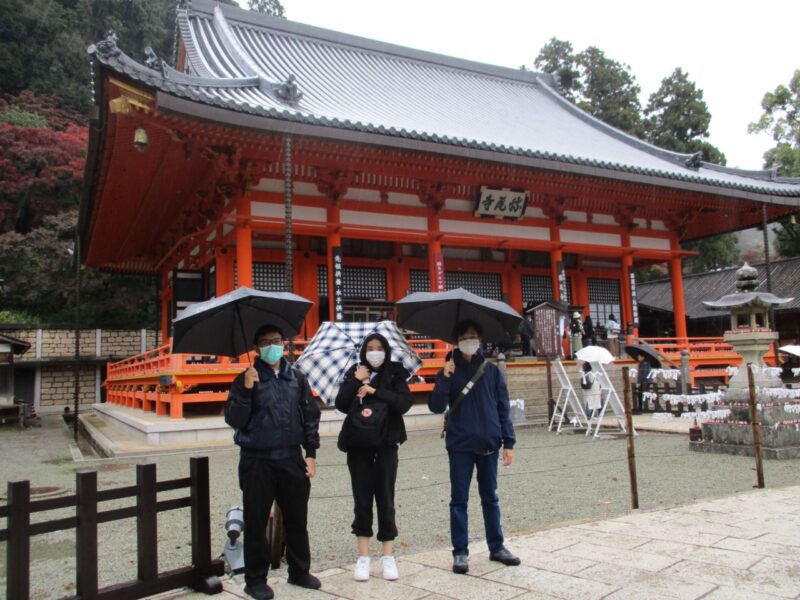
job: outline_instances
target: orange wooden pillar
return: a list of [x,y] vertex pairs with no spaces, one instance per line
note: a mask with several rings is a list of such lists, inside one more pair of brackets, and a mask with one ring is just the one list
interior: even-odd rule
[[503,273],[504,281],[504,292],[507,296],[508,300],[508,304],[521,313],[524,308],[523,304],[521,280],[521,276],[517,268],[517,253],[513,250],[506,250],[506,260]]
[[626,336],[627,344],[631,343],[630,335],[628,337],[628,325],[633,323],[633,311],[630,282],[630,276],[633,266],[633,256],[630,247],[630,234],[627,230],[622,233],[622,239],[623,253],[621,257],[621,266],[622,278],[620,287],[621,295],[621,330]]
[[327,208],[328,235],[327,238],[327,265],[328,287],[329,321],[336,321],[336,306],[334,276],[334,248],[341,247],[341,239],[340,208],[337,201],[330,197]]
[[391,274],[392,288],[389,294],[388,300],[395,302],[409,293],[410,289],[410,274],[408,266],[405,261],[402,252],[402,243],[395,243],[391,268]]
[[433,206],[429,206],[428,213],[428,228],[429,232],[428,257],[430,288],[433,292],[446,290],[444,271],[444,262],[440,238],[439,217],[436,210]]
[[584,317],[590,313],[589,302],[588,280],[583,265],[583,257],[579,255],[578,262],[578,268],[572,278],[573,284],[573,295],[574,303],[584,307]]
[[671,248],[673,255],[669,262],[669,266],[671,282],[675,330],[675,337],[679,338],[678,343],[685,346],[687,336],[686,319],[685,302],[682,277],[682,264],[679,243],[676,237],[671,238]]
[[253,283],[252,246],[252,229],[250,220],[251,212],[251,205],[250,198],[243,194],[239,199],[237,203],[236,244],[236,266],[238,286],[243,286],[252,287]]

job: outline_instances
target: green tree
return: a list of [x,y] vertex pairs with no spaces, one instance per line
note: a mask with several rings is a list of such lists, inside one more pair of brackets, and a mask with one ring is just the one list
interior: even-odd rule
[[740,253],[737,245],[738,237],[734,232],[688,242],[682,245],[685,250],[697,251],[698,254],[685,259],[683,263],[683,269],[686,274],[702,273],[736,265],[740,258]]
[[[750,124],[749,129],[750,133],[767,132],[771,134],[776,145],[764,154],[765,167],[778,169],[779,174],[783,176],[800,177],[800,68],[793,73],[788,85],[778,85],[773,92],[767,92],[762,99],[763,114],[758,121]],[[788,217],[779,221],[779,226],[776,230],[776,250],[783,257],[800,256],[800,226]]]
[[707,141],[711,115],[703,98],[703,93],[682,69],[677,67],[669,77],[663,79],[658,90],[650,95],[645,111],[644,129],[647,140],[655,145],[665,149],[683,153],[702,152],[704,161],[725,165],[725,158],[721,151]]
[[[41,226],[24,235],[13,231],[0,235],[0,277],[4,278],[5,293],[2,299],[3,309],[13,314],[27,314],[34,322],[56,325],[70,323],[74,320],[75,278],[73,251],[78,210],[73,209],[46,218]],[[139,327],[156,325],[157,303],[153,278],[106,273],[90,268],[82,268],[81,305],[81,322],[88,327]]]
[[285,18],[285,10],[280,1],[278,0],[248,0],[247,6],[249,10],[263,14],[272,16]]
[[554,74],[557,78],[564,96],[575,103],[585,111],[610,125],[639,137],[643,134],[641,107],[638,96],[641,90],[630,70],[629,66],[606,57],[603,51],[593,45],[576,54],[570,42],[551,38],[542,48],[534,62],[535,67],[541,71]]
[[568,41],[560,40],[553,37],[543,46],[534,62],[534,67],[539,71],[553,74],[559,83],[561,91],[565,98],[575,102],[575,94],[581,89],[580,74],[578,69],[577,60],[572,44]]

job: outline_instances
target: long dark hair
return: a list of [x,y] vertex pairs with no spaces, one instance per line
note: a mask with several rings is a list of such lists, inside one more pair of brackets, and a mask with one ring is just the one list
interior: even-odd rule
[[[391,360],[391,352],[388,340],[381,333],[372,333],[366,337],[362,343],[359,355],[360,363],[366,366],[371,371],[381,371]],[[367,344],[373,340],[378,340],[381,344],[385,353],[384,363],[377,369],[372,367],[366,360]]]

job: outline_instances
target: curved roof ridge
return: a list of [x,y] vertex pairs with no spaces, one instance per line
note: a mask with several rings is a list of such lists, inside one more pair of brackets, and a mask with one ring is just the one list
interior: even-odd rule
[[221,41],[231,56],[241,70],[249,75],[258,77],[262,79],[266,79],[265,75],[238,41],[231,30],[230,26],[221,10],[219,5],[215,5],[213,13],[213,26],[219,36]]
[[447,67],[463,71],[468,71],[529,84],[536,83],[538,73],[479,62],[408,47],[318,27],[277,17],[257,13],[226,4],[218,4],[212,0],[191,0],[187,3],[193,11],[213,17],[214,9],[219,9],[228,21],[233,21],[244,26],[267,28],[286,35],[302,37],[304,39],[316,39],[329,44],[352,48],[382,55],[392,55],[409,60],[432,64],[439,67]]
[[202,78],[214,78],[214,75],[201,58],[193,32],[189,22],[188,9],[182,8],[177,9],[177,22],[179,31],[184,44],[187,60],[191,67],[192,71]]

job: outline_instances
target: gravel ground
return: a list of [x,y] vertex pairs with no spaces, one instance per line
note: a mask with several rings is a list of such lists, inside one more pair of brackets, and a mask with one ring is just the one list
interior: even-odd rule
[[[625,438],[610,436],[595,441],[569,433],[557,436],[541,428],[519,429],[513,467],[500,470],[499,487],[504,530],[507,535],[532,531],[572,521],[601,518],[628,512],[630,505]],[[642,509],[679,505],[703,498],[729,495],[751,489],[755,481],[753,458],[691,452],[684,435],[642,433],[636,440],[636,449],[640,505]],[[43,427],[24,430],[6,426],[0,429],[3,450],[2,479],[30,479],[32,486],[59,486],[74,492],[74,471],[88,468],[97,470],[100,490],[134,484],[136,462],[155,461],[159,480],[188,476],[188,454],[173,454],[134,460],[97,459],[74,462],[70,452],[71,432],[58,417],[44,418]],[[445,449],[436,431],[413,433],[401,450],[396,500],[399,535],[396,544],[397,555],[449,547],[448,473]],[[313,571],[353,563],[356,545],[349,531],[352,512],[349,478],[343,454],[336,449],[334,439],[323,439],[309,507],[309,522]],[[74,531],[70,530],[35,537],[32,546],[32,598],[54,598],[74,593]],[[100,525],[100,584],[107,585],[136,577],[135,521],[129,520]],[[225,534],[223,527],[227,509],[241,500],[237,479],[238,452],[233,449],[210,452],[213,549],[221,551]],[[159,514],[159,565],[161,570],[187,565],[190,555],[189,509]],[[765,480],[768,488],[800,484],[800,460],[765,461]],[[481,540],[483,532],[477,487],[473,484],[470,506],[471,538]],[[5,587],[5,544],[0,544],[0,591]],[[104,508],[130,505],[130,500],[105,503]],[[47,519],[70,515],[67,511],[48,513]],[[180,491],[161,495],[159,499],[184,495]],[[372,554],[377,555],[380,547],[375,541]]]

